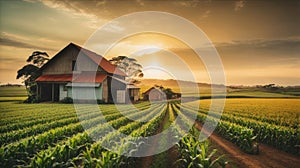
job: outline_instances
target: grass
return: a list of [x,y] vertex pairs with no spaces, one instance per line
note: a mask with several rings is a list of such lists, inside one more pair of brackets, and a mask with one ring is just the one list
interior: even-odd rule
[[27,96],[27,93],[25,87],[23,86],[17,87],[19,86],[7,86],[5,87],[0,87],[0,102],[4,102],[17,101],[22,101],[26,100]]
[[22,101],[26,100],[27,97],[22,96],[18,97],[14,97],[10,96],[8,97],[0,97],[0,102],[4,102],[17,101]]
[[18,86],[9,86],[4,87],[0,87],[0,97],[26,97],[27,95],[27,93],[25,87],[23,86],[18,87]]

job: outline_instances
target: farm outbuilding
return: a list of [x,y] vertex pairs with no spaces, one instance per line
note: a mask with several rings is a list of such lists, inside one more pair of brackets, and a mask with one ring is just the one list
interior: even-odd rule
[[[126,74],[116,66],[111,63],[103,57],[89,50],[83,48],[73,43],[71,43],[60,51],[41,68],[42,74],[39,78],[36,79],[37,85],[37,97],[42,101],[59,101],[67,97],[75,99],[79,101],[87,102],[90,100],[99,100],[106,103],[127,103],[133,101],[137,100],[130,97],[138,97],[139,93],[135,91],[133,93],[131,86],[128,89],[128,84],[125,80]],[[137,90],[140,88],[136,88],[133,90]]]
[[142,94],[143,96],[143,100],[150,101],[159,101],[171,99],[176,99],[181,98],[181,93],[177,93],[173,92],[170,88],[165,88],[161,86],[160,87],[156,86],[154,87],[152,87],[146,91]]
[[143,100],[155,101],[159,101],[166,100],[166,94],[159,88],[155,87],[151,87],[151,88],[144,92],[143,95]]

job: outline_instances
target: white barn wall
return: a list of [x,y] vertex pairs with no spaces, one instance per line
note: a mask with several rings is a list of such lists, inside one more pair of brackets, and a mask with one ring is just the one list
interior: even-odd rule
[[68,97],[68,92],[64,90],[64,88],[65,84],[60,84],[59,87],[59,100],[61,100],[65,98],[66,97]]
[[[73,92],[71,87],[68,88],[67,95],[68,97],[72,97],[73,99],[86,100],[97,99],[102,100],[102,95],[103,91],[102,86],[101,84],[100,87],[95,87],[97,88],[91,87],[79,87],[73,88]],[[74,93],[74,98],[73,96]]]

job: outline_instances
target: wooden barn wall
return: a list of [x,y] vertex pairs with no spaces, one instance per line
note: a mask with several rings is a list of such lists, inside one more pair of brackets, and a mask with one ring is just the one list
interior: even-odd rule
[[109,101],[111,103],[116,102],[117,98],[117,90],[126,90],[126,84],[123,83],[118,80],[114,79],[110,77],[106,78],[108,79],[108,85]]
[[102,84],[102,89],[103,87],[102,91],[103,90],[102,92],[103,96],[102,97],[104,102],[108,102],[108,86],[107,81],[108,83],[107,79],[105,79]]
[[99,66],[89,58],[83,54],[81,53],[79,53],[79,54],[76,61],[77,61],[76,64],[76,70],[79,71],[93,71],[93,72],[97,71]]
[[95,71],[98,69],[98,65],[95,63],[89,58],[80,52],[81,53],[78,52],[79,50],[72,46],[68,46],[68,47],[61,51],[55,58],[43,71],[43,75],[50,74],[72,74],[72,63],[73,61],[77,61],[77,65],[76,70],[79,71]]

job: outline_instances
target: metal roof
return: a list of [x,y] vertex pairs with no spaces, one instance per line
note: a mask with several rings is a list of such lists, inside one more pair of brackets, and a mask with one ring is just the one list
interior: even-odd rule
[[39,82],[71,82],[72,80],[72,74],[64,74],[60,75],[43,75],[37,78],[36,81]]
[[79,74],[73,74],[75,75],[70,74],[50,75],[43,75],[36,79],[37,82],[66,82],[83,83],[101,83],[106,79],[107,75],[93,72],[83,72]]
[[80,74],[75,76],[75,77],[72,82],[79,83],[102,83],[105,79],[108,76],[105,74],[101,74],[97,73],[97,74],[94,72],[83,72]]
[[83,88],[90,87],[98,87],[102,84],[98,83],[67,83],[66,86],[69,87],[85,87]]

